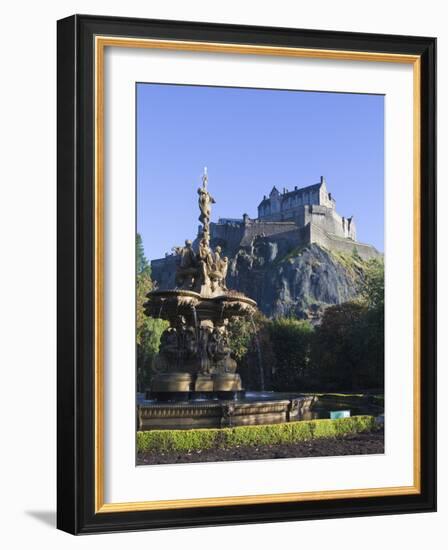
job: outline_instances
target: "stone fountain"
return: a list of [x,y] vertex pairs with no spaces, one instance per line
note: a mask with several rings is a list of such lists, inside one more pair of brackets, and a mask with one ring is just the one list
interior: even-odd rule
[[238,373],[236,361],[231,357],[228,333],[228,321],[235,317],[250,317],[256,312],[256,302],[240,293],[229,291],[225,284],[229,258],[222,256],[220,246],[213,251],[210,246],[210,227],[211,205],[215,202],[207,188],[207,175],[205,171],[202,184],[198,191],[198,199],[202,229],[198,252],[193,251],[192,241],[187,240],[184,247],[176,247],[175,252],[178,257],[176,277],[177,288],[170,290],[156,290],[149,293],[144,307],[146,315],[167,320],[170,324],[161,337],[160,351],[155,361],[150,393],[159,399],[187,398],[199,394],[203,396],[233,397],[242,391],[241,379]]
[[159,352],[154,361],[152,378],[146,401],[138,406],[138,429],[204,427],[282,422],[297,417],[310,400],[306,398],[269,399],[270,395],[260,400],[245,398],[245,394],[229,342],[228,325],[230,320],[237,317],[250,318],[256,313],[257,303],[241,293],[226,288],[226,279],[228,260],[218,245],[213,251],[210,245],[210,228],[211,206],[215,201],[208,190],[208,179],[206,169],[198,193],[201,227],[198,250],[194,250],[191,240],[185,240],[185,246],[173,248],[177,258],[176,277],[176,288],[167,290],[155,290],[147,294],[147,301],[144,305],[146,315],[168,321],[170,326],[162,333]]

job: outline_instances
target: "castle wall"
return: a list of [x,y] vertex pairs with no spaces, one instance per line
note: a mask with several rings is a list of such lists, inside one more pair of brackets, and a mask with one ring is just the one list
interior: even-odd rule
[[[279,243],[283,243],[282,247],[284,251],[290,251],[298,246],[305,245],[310,243],[310,223],[304,227],[300,227],[294,226],[294,229],[292,229],[269,236],[261,237],[261,241],[272,243],[272,242]],[[257,243],[260,241],[256,241],[256,245]]]
[[309,232],[310,243],[315,243],[328,249],[329,250],[334,250],[348,254],[352,254],[355,248],[361,259],[367,259],[379,257],[380,254],[373,246],[353,241],[333,235],[329,234],[318,225],[312,223]]
[[297,212],[296,223],[300,226],[304,226],[308,223],[312,223],[320,227],[327,232],[342,238],[349,238],[356,241],[356,229],[353,219],[350,224],[348,219],[344,219],[333,209],[325,206],[317,205],[307,205]]
[[264,236],[268,237],[293,231],[298,229],[296,222],[292,221],[288,222],[270,222],[255,220],[247,220],[247,223],[210,223],[212,243],[214,247],[218,244],[225,247],[226,254],[231,254],[237,250],[239,246],[250,246],[255,237]]
[[356,241],[356,230],[354,221],[349,222],[347,218],[343,218],[335,211],[333,207],[314,204],[307,204],[284,210],[281,212],[267,215],[257,221],[260,223],[271,223],[292,222],[296,223],[299,227],[303,227],[310,222],[320,226],[326,231],[343,238],[350,238]]
[[218,243],[222,246],[225,245],[226,254],[233,254],[240,245],[245,233],[245,227],[242,222],[230,223],[212,223],[210,225],[211,238],[215,247]]
[[[352,236],[356,237],[356,228],[353,220],[349,226],[348,219],[343,220],[332,208],[316,205],[306,205],[297,209],[294,220],[284,221],[248,220],[244,222],[218,224],[212,223],[211,228],[212,244],[224,246],[227,254],[233,255],[240,246],[250,246],[256,237],[272,237],[282,235],[284,239],[291,240],[295,239],[297,244],[312,242],[309,230],[301,231],[311,225],[313,226],[316,241],[331,249],[332,245],[341,251],[352,251],[356,242]],[[360,244],[360,255],[369,256],[369,245]]]
[[314,205],[310,207],[312,215],[310,220],[313,224],[317,225],[327,232],[331,233],[340,237],[345,237],[342,221],[342,217],[333,210],[326,207]]
[[297,230],[297,226],[295,222],[268,222],[250,221],[244,228],[244,235],[241,241],[241,246],[249,246],[255,237],[260,236],[270,237],[288,232]]
[[159,289],[170,289],[175,288],[175,279],[176,267],[178,258],[174,254],[159,259],[151,260],[151,275],[153,280]]

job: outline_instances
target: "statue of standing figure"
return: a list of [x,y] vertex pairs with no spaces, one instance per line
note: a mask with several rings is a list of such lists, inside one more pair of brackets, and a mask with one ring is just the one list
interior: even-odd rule
[[210,236],[210,232],[209,228],[211,212],[211,204],[215,203],[214,198],[210,194],[207,189],[208,178],[207,173],[207,169],[205,166],[204,173],[202,179],[203,183],[202,187],[198,189],[198,203],[200,211],[199,221],[203,224],[204,230],[204,235],[208,244]]

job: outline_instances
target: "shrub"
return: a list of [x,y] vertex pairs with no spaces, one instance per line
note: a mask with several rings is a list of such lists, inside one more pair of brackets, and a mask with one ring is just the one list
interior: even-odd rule
[[316,377],[319,381],[321,391],[355,390],[370,388],[382,388],[384,379],[384,323],[383,310],[379,305],[377,309],[369,308],[368,304],[362,301],[354,301],[332,306],[326,308],[322,320],[321,325],[316,328],[311,350],[310,362],[314,365]]
[[214,429],[166,430],[154,430],[142,432],[137,432],[137,451],[159,453],[199,451],[214,448],[232,448],[240,446],[257,446],[295,443],[320,438],[339,437],[345,435],[372,431],[376,429],[374,416],[356,416],[350,418],[332,419],[322,419],[306,421],[301,421],[271,425],[249,426],[242,426],[230,428]]
[[159,452],[183,452],[203,450],[219,446],[218,442],[219,438],[219,431],[211,429],[193,429],[191,430],[154,430],[142,432],[137,432],[137,448],[138,452],[149,450]]
[[310,352],[310,348],[313,336],[313,326],[307,321],[290,318],[283,318],[272,321],[268,326],[274,354],[276,361],[276,365],[275,372],[273,376],[273,386],[276,391],[290,391],[294,389],[303,389],[306,381],[310,378],[312,369],[309,360]]

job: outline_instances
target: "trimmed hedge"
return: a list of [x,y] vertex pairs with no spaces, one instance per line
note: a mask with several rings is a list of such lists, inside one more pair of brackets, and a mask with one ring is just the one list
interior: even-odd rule
[[294,443],[319,438],[334,438],[348,434],[374,431],[376,427],[374,416],[355,416],[350,418],[309,420],[270,425],[240,426],[231,428],[211,429],[165,430],[156,430],[137,432],[137,451],[158,453],[195,451],[216,448],[229,448],[241,446],[256,446]]

